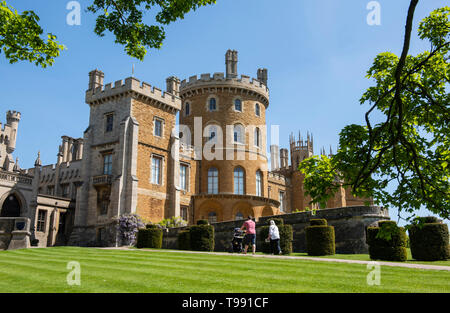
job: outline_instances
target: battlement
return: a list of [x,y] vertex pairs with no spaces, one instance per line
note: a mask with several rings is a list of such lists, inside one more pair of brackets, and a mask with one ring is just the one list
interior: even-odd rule
[[7,113],[6,118],[7,116],[7,122],[9,123],[13,121],[17,121],[16,122],[20,121],[21,115],[21,113],[16,111],[9,110]]
[[275,172],[268,172],[268,180],[277,180],[283,182],[281,183],[285,183],[286,181],[286,180],[285,176],[279,173]]
[[173,94],[163,91],[157,87],[153,87],[149,84],[132,77],[130,77],[123,80],[115,81],[114,85],[111,83],[91,89],[86,91],[86,103],[90,104],[107,99],[108,98],[130,93],[134,92],[140,95],[157,101],[178,110],[181,110],[181,99]]
[[231,78],[226,78],[224,73],[215,73],[213,74],[207,73],[199,75],[201,76],[199,77],[196,75],[192,76],[187,80],[185,79],[181,81],[180,89],[180,93],[182,94],[193,88],[213,87],[236,88],[241,88],[253,91],[263,96],[268,104],[269,100],[269,91],[268,87],[258,80],[245,75],[241,75],[241,77]]

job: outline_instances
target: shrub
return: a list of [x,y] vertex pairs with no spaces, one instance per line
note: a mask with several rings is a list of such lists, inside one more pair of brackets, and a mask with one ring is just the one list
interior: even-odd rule
[[180,217],[170,217],[172,218],[165,219],[158,223],[160,225],[164,228],[168,228],[183,227],[188,225],[188,222],[184,220]]
[[162,240],[163,234],[162,229],[161,229],[157,227],[149,227],[151,228],[139,229],[138,233],[138,237],[136,247],[139,248],[153,248],[160,249],[162,246]]
[[133,245],[136,241],[136,236],[138,229],[144,227],[144,224],[141,218],[136,214],[124,214],[119,217],[117,226],[117,230],[122,244],[129,246]]
[[[279,225],[278,227],[280,238],[280,248],[283,255],[288,255],[292,253],[292,249],[293,231],[291,225]],[[261,250],[264,254],[265,253],[271,254],[271,250],[270,243],[265,242],[265,240],[268,236],[269,232],[269,226],[262,226],[259,233],[260,245],[262,245]],[[281,220],[283,219],[278,219]]]
[[325,225],[315,225],[313,226],[306,227],[306,246],[308,255],[316,256],[327,255],[335,255],[335,236],[334,227]]
[[196,226],[191,226],[189,231],[190,233],[190,246],[192,250],[197,251],[214,251],[214,227],[209,225],[194,225]]
[[197,223],[197,225],[209,225],[209,224],[208,220],[202,219],[203,220],[198,220]]
[[376,260],[401,261],[407,261],[407,238],[405,230],[403,227],[398,227],[395,221],[379,221],[379,227],[367,227],[366,241],[369,246],[369,254],[371,259]]
[[411,252],[413,258],[417,260],[429,261],[438,260],[444,260],[450,258],[449,239],[449,235],[448,226],[445,224],[437,222],[436,218],[431,217],[427,218],[422,218],[423,224],[410,225],[408,231],[409,231]]
[[190,231],[188,230],[183,230],[185,231],[181,231],[178,235],[178,249],[181,250],[189,250],[191,249],[190,244]]
[[313,226],[325,225],[326,227],[327,223],[326,219],[310,219],[310,225]]
[[281,218],[272,218],[266,222],[270,223],[270,220],[273,220],[277,226],[278,226],[284,225],[284,220]]

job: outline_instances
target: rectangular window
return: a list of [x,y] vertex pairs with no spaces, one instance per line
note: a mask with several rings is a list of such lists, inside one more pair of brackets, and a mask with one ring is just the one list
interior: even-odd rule
[[114,118],[114,114],[110,114],[112,113],[106,115],[106,123],[105,132],[111,132],[113,129]]
[[160,137],[162,137],[163,133],[163,120],[159,119],[160,118],[155,118],[154,121],[154,135]]
[[180,164],[180,187],[181,189],[186,191],[188,186],[188,166],[183,164]]
[[188,207],[183,206],[181,207],[180,208],[180,216],[184,221],[188,221]]
[[105,154],[103,157],[103,174],[106,175],[112,175],[112,154]]
[[54,186],[48,186],[47,189],[47,194],[50,195],[54,195]]
[[69,197],[69,184],[62,184],[61,187],[61,193],[62,197],[66,198]]
[[40,232],[45,232],[45,228],[46,218],[47,211],[45,210],[38,210],[38,216],[37,223],[36,227],[37,226],[36,230]]
[[162,170],[161,172],[162,166],[162,158],[157,156],[153,156],[152,159],[152,170],[151,181],[153,184],[157,184],[160,185],[161,183],[161,178]]
[[280,207],[280,211],[284,212],[285,208],[285,193],[282,191],[280,191],[279,194]]

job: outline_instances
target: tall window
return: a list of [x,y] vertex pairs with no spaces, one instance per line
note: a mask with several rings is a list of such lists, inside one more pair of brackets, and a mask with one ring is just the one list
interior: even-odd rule
[[280,211],[284,212],[285,208],[285,195],[284,191],[280,191],[279,194],[280,207]]
[[162,158],[157,156],[152,156],[152,172],[151,181],[153,184],[157,184],[160,185],[161,183],[161,178]]
[[185,104],[185,116],[191,115],[190,114],[190,103],[188,102],[186,103]]
[[188,207],[184,206],[181,206],[180,209],[180,216],[184,221],[188,221]]
[[254,135],[254,144],[256,147],[260,147],[260,130],[259,128],[255,128]]
[[258,116],[259,118],[260,114],[260,106],[257,102],[255,105],[255,112],[256,116]]
[[45,228],[46,216],[47,211],[45,210],[38,210],[37,228],[36,230],[40,232],[45,232]]
[[240,212],[238,212],[235,217],[235,220],[243,220],[244,218],[243,214]]
[[106,175],[112,175],[112,154],[107,154],[103,156],[103,174]]
[[214,212],[210,212],[208,215],[208,219],[209,223],[213,223],[217,222],[217,214]]
[[69,184],[62,184],[61,187],[62,191],[61,193],[62,197],[66,197],[65,198],[69,197]]
[[161,119],[157,118],[155,118],[154,121],[154,135],[160,137],[162,137],[163,131],[163,121]]
[[217,103],[215,98],[210,98],[209,101],[209,111],[216,111],[217,109]]
[[213,125],[214,126],[209,126],[208,131],[208,141],[212,141],[214,143],[218,142],[217,141],[217,127]]
[[235,111],[243,112],[242,111],[242,101],[239,99],[235,99],[234,108],[235,106]]
[[208,171],[208,193],[211,194],[218,194],[218,170],[215,168],[210,168]]
[[48,186],[47,189],[47,194],[50,195],[54,195],[55,187],[53,186]]
[[234,193],[237,194],[243,195],[244,193],[244,170],[240,167],[236,167],[234,170]]
[[234,142],[237,143],[244,143],[244,128],[241,124],[237,124],[235,125],[234,126]]
[[111,132],[113,129],[114,115],[112,114],[107,114],[106,117],[106,124],[105,131],[107,132]]
[[262,175],[261,171],[258,170],[256,173],[256,195],[258,196],[262,196]]
[[188,179],[188,174],[187,176],[188,170],[188,166],[183,164],[180,164],[180,188],[183,190],[187,190],[187,189],[188,183],[187,185]]

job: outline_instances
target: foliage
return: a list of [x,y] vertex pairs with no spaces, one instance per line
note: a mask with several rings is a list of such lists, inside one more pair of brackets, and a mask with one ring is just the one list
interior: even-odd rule
[[197,225],[209,225],[209,221],[205,219],[201,219],[203,220],[198,220],[197,223]]
[[160,249],[162,246],[163,233],[162,229],[155,227],[150,227],[152,228],[139,229],[137,238],[137,242],[136,247],[139,248],[153,248]]
[[[314,222],[310,226],[306,227],[305,231],[306,239],[306,247],[308,255],[316,256],[329,255],[335,255],[335,234],[334,227],[325,225],[313,225]],[[311,220],[313,221],[317,221],[319,220]]]
[[184,230],[186,231],[181,231],[178,235],[178,249],[181,250],[189,250],[191,249],[190,242],[190,231],[188,230]]
[[369,246],[369,254],[371,259],[376,260],[401,261],[407,261],[407,238],[405,230],[403,227],[398,227],[394,221],[379,221],[379,227],[367,227],[367,233],[366,240]]
[[209,225],[195,225],[190,227],[190,245],[192,250],[197,251],[214,251],[214,227]]
[[[425,51],[415,56],[408,55],[414,12],[418,0],[412,0],[407,17],[404,45],[400,58],[391,52],[385,52],[378,55],[367,73],[367,77],[374,80],[376,85],[368,89],[360,99],[361,104],[371,104],[365,115],[366,125],[348,125],[340,133],[339,148],[337,153],[331,157],[322,156],[305,159],[298,167],[305,175],[304,183],[306,191],[312,198],[312,203],[325,204],[342,186],[351,188],[354,195],[366,198],[374,197],[375,203],[399,208],[399,217],[402,211],[411,214],[425,205],[430,211],[448,220],[450,211],[450,135],[450,97],[447,91],[450,75],[449,56],[450,8],[446,7],[435,10],[420,23],[418,32],[420,39],[430,41],[430,51]],[[374,123],[373,118],[374,113],[383,116],[383,120]],[[387,192],[390,187],[396,187],[393,192]]]
[[0,1],[0,53],[3,52],[11,64],[24,60],[33,63],[37,66],[44,68],[48,66],[52,66],[55,58],[59,56],[61,51],[66,48],[56,41],[56,36],[50,33],[46,34],[46,39],[42,39],[43,29],[38,25],[39,17],[32,11],[24,11],[21,15],[12,7],[7,5],[6,1]]
[[325,219],[310,219],[310,224],[311,226],[324,225],[326,226],[327,224],[327,220]]
[[[274,221],[278,227],[280,238],[280,248],[283,255],[288,255],[292,253],[293,249],[292,250],[293,232],[292,225],[277,224],[278,221]],[[259,241],[257,246],[261,246],[261,251],[264,253],[272,253],[270,243],[265,242],[265,240],[268,236],[269,232],[269,226],[261,226],[259,233]],[[273,219],[276,220],[283,220],[281,219]]]
[[450,258],[449,235],[448,226],[443,223],[432,222],[415,225],[411,225],[409,229],[411,254],[414,259],[419,260],[427,261],[444,260]]
[[183,227],[188,225],[188,222],[184,220],[180,217],[174,217],[176,216],[172,217],[167,219],[165,219],[158,223],[160,225],[166,228]]
[[[146,47],[160,49],[165,38],[165,31],[163,27],[179,19],[183,19],[186,14],[192,10],[194,11],[200,7],[216,3],[216,0],[174,0],[170,1],[164,0],[94,0],[91,6],[87,10],[97,15],[95,33],[103,38],[106,31],[112,32],[115,36],[115,42],[125,46],[125,50],[128,55],[136,58],[142,61],[147,53]],[[156,25],[147,25],[144,21],[144,15],[150,13],[152,9],[159,7],[159,11],[155,16]]]
[[136,240],[136,234],[140,228],[144,227],[144,224],[141,218],[136,214],[124,214],[119,217],[117,227],[122,244],[129,246],[133,245]]

